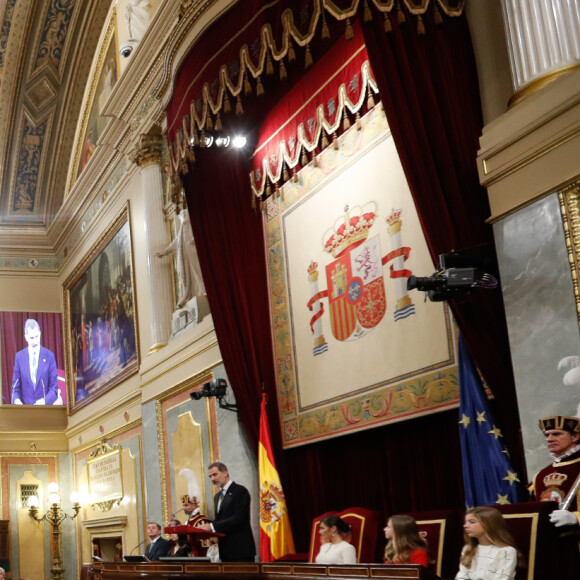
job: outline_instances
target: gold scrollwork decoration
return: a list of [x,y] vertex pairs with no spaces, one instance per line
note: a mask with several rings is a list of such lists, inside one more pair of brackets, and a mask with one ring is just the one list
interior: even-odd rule
[[577,315],[580,322],[580,287],[579,283],[580,275],[580,180],[571,184],[559,191],[559,198],[561,211],[562,215],[565,238],[570,265]]
[[120,505],[122,498],[117,499],[113,500],[102,501],[90,504],[90,508],[94,509],[98,508],[102,512],[109,511],[116,505]]

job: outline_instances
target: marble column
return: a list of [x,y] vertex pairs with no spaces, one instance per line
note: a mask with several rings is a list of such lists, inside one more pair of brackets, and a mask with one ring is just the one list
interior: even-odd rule
[[141,135],[139,145],[130,155],[132,161],[140,167],[142,184],[144,212],[146,251],[149,279],[149,289],[152,343],[149,350],[151,353],[166,345],[171,332],[171,322],[173,307],[173,293],[172,282],[167,262],[159,259],[156,254],[164,250],[168,243],[163,207],[163,193],[161,163],[161,157],[163,142],[160,136]]
[[580,13],[578,0],[501,0],[512,77],[515,93],[511,100],[511,104],[518,102],[559,76],[580,67]]

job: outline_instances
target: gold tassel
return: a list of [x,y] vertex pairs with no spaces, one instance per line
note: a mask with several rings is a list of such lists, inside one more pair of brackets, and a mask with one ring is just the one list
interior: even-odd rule
[[256,195],[252,193],[251,198],[251,207],[254,211],[256,208]]
[[246,96],[251,95],[252,91],[252,88],[249,80],[246,75],[244,82],[244,93]]
[[208,114],[205,125],[205,128],[210,131],[213,129],[213,122],[210,114]]
[[308,164],[308,160],[306,152],[306,148],[302,150],[301,160],[301,164],[302,166],[306,166]]
[[406,22],[405,14],[404,13],[402,9],[400,4],[400,0],[397,0],[397,17],[399,25],[400,25]]
[[195,162],[195,154],[192,146],[188,146],[186,149],[186,159],[190,162]]
[[346,130],[351,126],[350,120],[348,116],[346,106],[343,113],[343,130],[347,131]]
[[385,33],[388,33],[392,31],[392,25],[391,25],[389,13],[385,13],[384,16],[384,27]]
[[266,194],[267,198],[271,196],[272,195],[272,191],[270,182],[269,181],[266,187]]
[[444,22],[443,21],[441,14],[435,2],[434,1],[432,5],[433,7],[433,15],[434,21],[436,25],[440,25]]
[[420,35],[424,35],[425,33],[425,28],[424,23],[421,16],[419,15],[418,14],[417,30],[417,34]]
[[240,116],[241,115],[245,112],[244,111],[240,95],[238,95],[236,101],[236,115]]
[[266,66],[266,74],[271,76],[274,72],[274,68],[271,56],[269,52],[267,53]]
[[215,127],[216,131],[221,131],[223,127],[222,125],[220,113],[218,113],[216,119]]
[[360,114],[357,110],[356,117],[356,129],[360,131],[362,126],[361,121]]
[[322,145],[322,149],[324,149],[329,146],[329,142],[325,131],[323,130],[322,136],[322,140],[321,145]]
[[224,92],[223,109],[226,114],[231,112],[231,106],[227,92]]
[[346,23],[345,36],[346,40],[351,40],[354,38],[354,34],[353,30],[352,25],[349,18],[347,18]]
[[283,59],[281,59],[280,62],[280,80],[283,80],[287,78],[287,73],[285,65]]
[[264,201],[260,201],[260,211],[264,212],[266,207],[266,205]]
[[276,200],[277,199],[280,197],[280,192],[278,183],[276,183],[275,188],[274,196]]
[[337,150],[339,149],[338,138],[337,140],[337,135],[335,132],[333,135],[333,147],[336,151]]
[[367,105],[367,110],[371,110],[375,105],[372,89],[369,86],[368,90]]
[[286,181],[289,179],[289,175],[288,170],[286,165],[284,163],[282,175],[283,175],[283,180]]
[[319,167],[318,159],[315,150],[313,153],[313,157],[312,161],[313,163],[313,167]]
[[322,25],[321,38],[324,39],[329,39],[330,37],[329,27],[328,27],[326,19],[325,13],[323,10],[322,19]]
[[193,130],[192,137],[193,145],[195,146],[199,145],[199,138],[197,130],[195,128],[195,124],[193,124]]
[[262,96],[264,93],[264,88],[262,83],[260,77],[257,78],[256,95],[258,96]]
[[305,63],[305,69],[306,69],[310,68],[313,64],[313,59],[311,54],[309,45],[306,46]]
[[204,148],[206,143],[205,130],[202,129],[200,136],[200,140],[199,141],[200,147]]
[[294,62],[296,58],[296,55],[294,47],[290,36],[289,35],[288,41],[289,45],[288,52],[288,61],[290,62]]
[[366,23],[372,21],[372,16],[367,0],[364,0],[364,14],[363,21]]
[[298,181],[298,176],[296,171],[294,168],[293,172],[293,176],[292,181],[295,183],[299,182]]

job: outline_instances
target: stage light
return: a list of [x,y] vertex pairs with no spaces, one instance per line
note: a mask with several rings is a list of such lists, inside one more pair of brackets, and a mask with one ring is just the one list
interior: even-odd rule
[[229,136],[220,136],[215,139],[215,143],[216,147],[224,147],[224,148],[229,146],[231,140]]
[[246,137],[242,135],[235,135],[232,142],[233,147],[238,148],[238,149],[242,148],[246,145],[247,141]]

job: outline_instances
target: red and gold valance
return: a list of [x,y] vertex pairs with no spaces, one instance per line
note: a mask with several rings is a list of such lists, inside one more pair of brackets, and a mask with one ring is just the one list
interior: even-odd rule
[[324,149],[332,141],[337,142],[336,137],[351,124],[349,112],[359,124],[360,114],[373,107],[378,89],[374,81],[360,27],[354,23],[354,41],[340,40],[332,51],[327,53],[269,113],[261,125],[250,179],[254,195],[261,200],[271,195],[277,186],[285,182],[303,166],[312,160],[316,163],[316,151]]
[[[238,3],[205,34],[186,59],[176,79],[174,97],[167,110],[172,172],[187,172],[187,162],[194,159],[193,146],[198,143],[200,133],[207,130],[221,130],[222,116],[234,111],[241,116],[254,99],[289,76],[289,69],[295,62],[302,68],[309,68],[329,47],[329,39],[341,36],[349,40],[354,37],[353,26],[357,20],[370,21],[375,11],[383,19],[386,34],[392,30],[392,18],[399,23],[414,19],[419,34],[425,33],[423,18],[432,18],[436,24],[444,17],[459,16],[463,11],[465,0],[306,0],[298,4],[291,0],[246,0]],[[370,74],[361,70],[361,79],[370,79]],[[342,97],[343,103],[347,103],[348,90]]]

